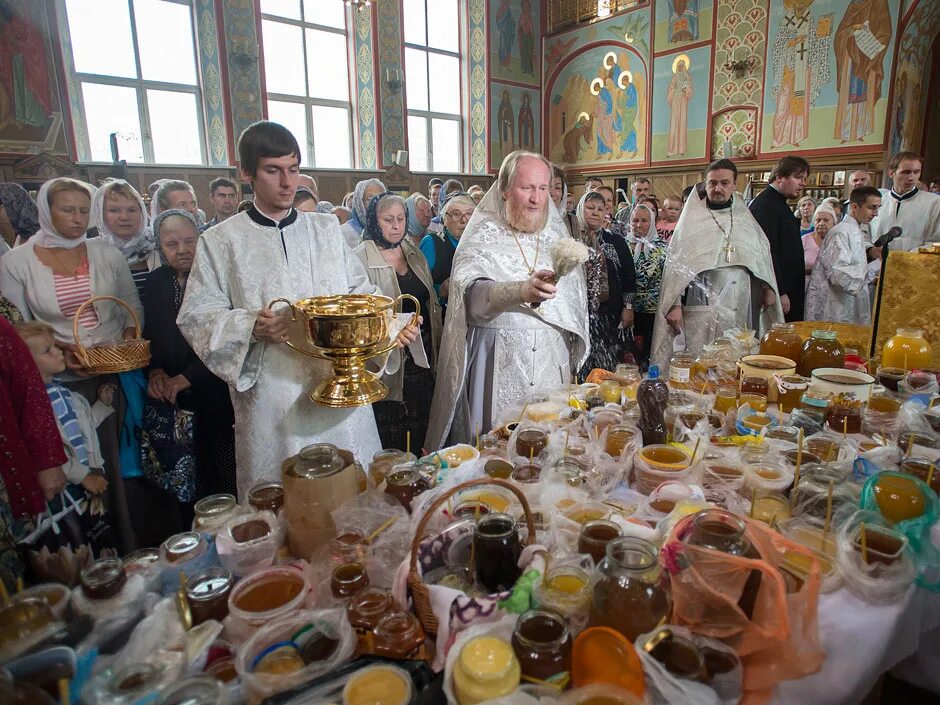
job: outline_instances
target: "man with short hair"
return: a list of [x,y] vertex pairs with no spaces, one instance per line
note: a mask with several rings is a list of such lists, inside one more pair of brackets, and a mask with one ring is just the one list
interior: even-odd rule
[[215,216],[202,227],[202,232],[234,215],[238,203],[240,199],[236,183],[226,177],[219,177],[210,182],[210,200],[215,211]]
[[154,197],[155,207],[154,217],[163,211],[173,209],[181,209],[189,212],[198,219],[198,206],[195,192],[191,184],[182,180],[164,180],[155,193]]
[[462,236],[451,270],[449,308],[439,355],[436,385],[426,442],[431,450],[453,442],[470,442],[476,432],[486,433],[525,403],[526,396],[570,382],[589,352],[587,296],[583,266],[557,278],[552,271],[552,247],[570,238],[556,209],[549,206],[552,166],[542,155],[520,150],[508,155],[500,168],[498,180],[482,200]]
[[444,182],[442,179],[436,177],[429,179],[428,190],[428,197],[432,206],[432,212],[434,216],[439,215],[438,209],[439,203],[439,195]]
[[663,274],[658,314],[655,321],[651,359],[664,371],[674,347],[696,353],[733,327],[755,329],[759,337],[775,323],[784,320],[776,292],[777,285],[770,257],[770,246],[759,226],[735,191],[737,167],[730,159],[720,159],[707,166],[704,182],[697,184],[680,214],[670,243]]
[[[347,246],[335,216],[316,213],[298,213],[292,206],[297,186],[301,151],[294,136],[283,126],[265,120],[248,126],[240,137],[238,147],[242,178],[253,186],[254,205],[211,229],[200,238],[177,322],[184,337],[209,370],[230,385],[235,415],[238,494],[241,498],[258,481],[279,479],[281,463],[310,443],[327,442],[350,451],[364,465],[381,446],[371,406],[335,408],[317,404],[307,398],[311,390],[329,374],[330,365],[312,360],[289,349],[286,343],[308,348],[301,326],[291,326],[291,310],[284,306],[273,311],[268,305],[280,296],[294,301],[312,296],[352,294],[382,294],[370,281],[363,265]],[[412,342],[418,330],[409,326],[398,334],[398,343]]]
[[750,204],[749,209],[769,241],[780,301],[787,322],[803,320],[805,295],[805,267],[800,228],[800,219],[795,216],[787,200],[798,198],[810,173],[809,163],[800,156],[787,156],[778,161],[771,174],[769,187],[763,190]]
[[[889,163],[888,174],[893,184],[890,190],[882,189],[882,206],[876,219],[871,222],[871,245],[894,226],[900,227],[904,233],[888,246],[894,251],[914,251],[925,243],[940,242],[940,200],[933,194],[919,189],[917,185],[922,171],[922,159],[917,153],[904,151],[894,155]],[[868,254],[872,258],[881,258],[881,248],[871,247]]]
[[604,186],[604,181],[600,177],[592,176],[588,176],[585,181],[585,191],[593,191],[599,188]]
[[683,206],[682,199],[678,196],[667,196],[663,202],[663,206],[656,227],[657,231],[662,238],[668,242],[671,238]]
[[862,186],[851,191],[849,209],[843,220],[825,235],[807,288],[806,320],[831,321],[867,325],[871,324],[871,310],[868,289],[866,285],[867,258],[865,251],[865,237],[860,225],[869,223],[877,214],[882,199],[879,190],[872,186]]
[[651,183],[649,179],[644,177],[639,177],[634,181],[632,186],[633,204],[635,204],[645,197],[651,196]]

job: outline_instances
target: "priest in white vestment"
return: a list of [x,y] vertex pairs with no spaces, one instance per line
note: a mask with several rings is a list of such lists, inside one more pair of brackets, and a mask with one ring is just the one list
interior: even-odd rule
[[570,237],[557,209],[549,205],[552,168],[543,156],[519,150],[505,157],[497,181],[480,203],[461,238],[453,262],[448,310],[439,358],[437,379],[426,443],[429,449],[471,440],[475,432],[488,432],[507,409],[524,404],[529,395],[569,382],[588,354],[589,342],[586,285],[582,266],[553,281],[552,249],[555,244]]
[[881,201],[880,191],[872,186],[866,186],[851,191],[848,211],[843,220],[825,235],[808,285],[804,319],[810,320],[851,323],[861,325],[871,325],[871,309],[868,289],[866,282],[868,263],[865,250],[865,235],[861,227],[871,222],[878,212]]
[[[290,132],[276,123],[259,122],[246,129],[238,144],[243,177],[254,186],[254,206],[209,229],[200,239],[177,322],[185,338],[209,370],[229,384],[234,407],[238,495],[242,497],[256,482],[279,479],[281,463],[307,445],[324,441],[350,451],[363,465],[381,448],[372,406],[337,409],[319,405],[309,399],[310,392],[330,371],[330,363],[302,355],[288,348],[286,341],[309,348],[300,325],[291,325],[289,309],[281,303],[274,312],[267,305],[279,296],[294,301],[312,296],[354,293],[382,294],[370,281],[360,259],[348,247],[334,215],[297,212],[292,206],[299,170],[299,147]],[[417,333],[410,328],[398,338],[410,342]]]
[[[940,198],[935,194],[919,189],[917,184],[922,172],[922,159],[914,152],[901,152],[890,159],[888,173],[892,181],[892,189],[882,189],[882,204],[878,215],[872,222],[870,228],[871,239],[866,243],[869,247],[894,226],[900,227],[904,233],[888,245],[891,251],[914,251],[922,245],[940,241]],[[881,257],[880,247],[869,251],[869,257]]]
[[758,338],[776,322],[784,321],[778,295],[769,242],[740,196],[735,191],[737,168],[731,160],[721,159],[710,164],[706,171],[705,181],[696,185],[686,202],[671,238],[663,275],[658,315],[655,320],[651,361],[665,371],[673,350],[685,350],[696,353],[732,328],[756,329]]

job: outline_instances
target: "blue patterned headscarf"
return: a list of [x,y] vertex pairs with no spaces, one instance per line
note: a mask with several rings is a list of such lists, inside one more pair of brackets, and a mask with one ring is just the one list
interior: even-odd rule
[[366,212],[366,223],[362,233],[363,240],[373,240],[380,249],[392,249],[400,247],[405,238],[406,232],[398,243],[392,243],[386,239],[382,233],[378,218],[378,206],[380,201],[385,198],[392,197],[396,198],[403,203],[405,201],[401,197],[389,192],[385,192],[374,196],[368,205]]
[[422,200],[427,202],[430,207],[430,201],[424,196],[418,193],[414,193],[406,199],[407,226],[406,230],[407,234],[413,236],[424,236],[428,230],[421,223],[417,215],[417,208],[418,202]]
[[364,202],[365,192],[370,186],[378,185],[386,192],[385,185],[378,179],[374,178],[358,181],[354,189],[351,206],[352,206],[352,215],[350,220],[357,229],[361,231],[365,226],[367,218],[367,208],[369,204]]

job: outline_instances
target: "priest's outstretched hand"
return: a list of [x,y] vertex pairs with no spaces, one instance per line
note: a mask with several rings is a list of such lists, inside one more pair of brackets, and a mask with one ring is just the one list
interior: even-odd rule
[[527,280],[522,290],[522,297],[524,302],[534,304],[550,300],[555,297],[556,287],[552,282],[555,276],[554,272],[542,269],[534,271]]
[[253,338],[259,342],[282,343],[288,340],[288,330],[291,320],[289,307],[277,312],[266,308],[259,311],[253,330]]
[[420,331],[420,327],[423,322],[423,316],[418,316],[416,323],[410,323],[403,328],[396,339],[396,345],[400,348],[404,348],[416,340]]

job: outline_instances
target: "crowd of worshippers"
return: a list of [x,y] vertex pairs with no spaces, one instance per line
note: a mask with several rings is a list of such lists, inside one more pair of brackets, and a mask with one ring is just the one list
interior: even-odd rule
[[[563,171],[539,154],[519,150],[506,157],[491,188],[465,187],[457,179],[430,179],[427,194],[395,195],[378,179],[363,180],[337,206],[319,198],[316,180],[300,173],[300,147],[287,128],[266,120],[246,128],[238,143],[241,178],[250,185],[253,199],[240,201],[238,183],[223,177],[210,183],[211,220],[206,221],[190,183],[163,179],[150,187],[150,206],[128,181],[112,178],[96,187],[68,177],[46,181],[34,199],[17,184],[0,184],[0,314],[0,519],[8,542],[31,531],[31,522],[61,491],[104,496],[121,553],[153,544],[191,524],[195,500],[215,492],[243,495],[256,482],[279,479],[281,462],[311,443],[326,442],[351,451],[363,465],[384,447],[430,451],[486,433],[513,407],[543,390],[628,361],[664,366],[674,348],[698,351],[733,327],[767,331],[774,322],[808,320],[870,323],[872,290],[881,270],[883,236],[897,225],[903,230],[890,249],[909,250],[940,239],[940,182],[921,189],[922,159],[909,151],[894,155],[886,169],[891,188],[875,189],[866,170],[851,173],[847,200],[799,198],[812,169],[804,158],[788,155],[775,165],[768,186],[748,203],[738,194],[738,167],[726,158],[707,165],[702,181],[659,200],[650,179],[638,178],[615,212],[615,191],[600,178],[589,178],[576,204]],[[409,298],[391,328],[396,348],[371,363],[389,389],[386,400],[338,410],[308,400],[311,385],[326,371],[286,345],[303,342],[287,306],[270,301],[352,293],[411,296],[420,303],[420,318]],[[79,359],[74,326],[84,347],[141,336],[151,342],[151,362],[145,369],[117,374],[89,374]]]

